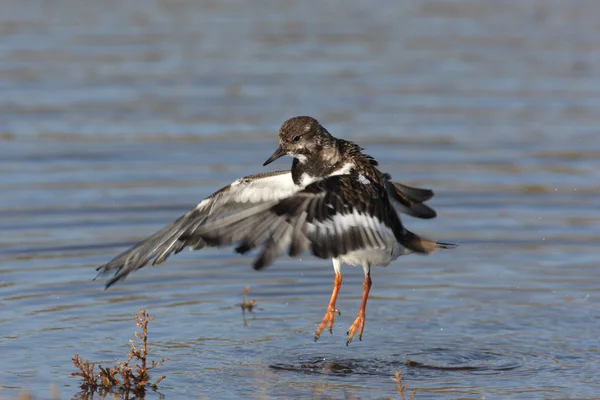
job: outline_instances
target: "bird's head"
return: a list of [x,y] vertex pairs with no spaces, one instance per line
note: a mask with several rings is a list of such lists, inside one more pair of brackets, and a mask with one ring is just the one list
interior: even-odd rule
[[333,139],[330,133],[314,118],[307,116],[299,116],[286,120],[279,130],[279,139],[280,145],[263,165],[267,165],[279,158],[285,155],[292,156],[302,163],[313,157],[323,150]]

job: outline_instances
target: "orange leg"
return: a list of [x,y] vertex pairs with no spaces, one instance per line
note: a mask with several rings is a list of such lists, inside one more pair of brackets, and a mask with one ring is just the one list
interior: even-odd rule
[[328,324],[329,332],[332,333],[332,329],[334,321],[335,313],[341,315],[340,311],[335,307],[336,302],[337,298],[342,282],[342,275],[337,270],[335,273],[334,285],[332,295],[326,312],[323,319],[318,328],[315,334],[314,340],[317,341],[325,328]]
[[357,317],[354,322],[347,331],[348,339],[346,344],[349,345],[352,341],[357,329],[359,329],[359,340],[362,340],[362,336],[364,328],[366,316],[365,314],[367,301],[370,290],[372,283],[370,276],[370,272],[367,270],[363,284],[363,293],[361,305]]

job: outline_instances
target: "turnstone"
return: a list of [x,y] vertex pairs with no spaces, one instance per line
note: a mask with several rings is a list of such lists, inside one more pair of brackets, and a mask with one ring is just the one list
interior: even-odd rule
[[163,262],[173,253],[177,254],[186,247],[196,251],[204,247],[237,244],[236,251],[243,254],[262,245],[262,250],[252,266],[258,270],[265,268],[286,250],[292,258],[308,251],[320,258],[332,258],[335,275],[333,292],[324,317],[317,329],[314,338],[318,339],[325,327],[331,332],[337,310],[336,301],[342,282],[341,264],[363,266],[364,276],[362,301],[357,317],[348,330],[348,345],[358,330],[361,341],[365,323],[365,309],[371,285],[370,266],[386,266],[400,256],[410,253],[430,253],[437,248],[454,248],[454,244],[438,242],[420,237],[403,227],[397,211],[419,218],[434,218],[436,212],[423,203],[433,196],[432,190],[414,188],[391,181],[391,175],[379,172],[377,160],[361,152],[362,148],[352,142],[334,137],[313,117],[301,116],[288,119],[279,130],[279,146],[263,165],[268,164],[285,155],[293,156],[292,170],[259,174],[241,178],[224,187],[202,201],[194,208],[175,221],[98,268],[99,274],[114,273],[106,284],[106,288],[152,261],[153,265]]

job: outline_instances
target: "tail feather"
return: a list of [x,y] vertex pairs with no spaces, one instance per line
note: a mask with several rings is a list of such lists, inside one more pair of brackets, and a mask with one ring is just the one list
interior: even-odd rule
[[441,249],[453,249],[457,247],[459,245],[450,243],[442,242],[436,242],[435,247]]
[[415,234],[407,230],[406,231],[402,243],[405,247],[413,252],[418,253],[425,254],[429,254],[438,249],[450,249],[458,247],[456,244],[447,243],[443,242],[439,242],[422,237]]

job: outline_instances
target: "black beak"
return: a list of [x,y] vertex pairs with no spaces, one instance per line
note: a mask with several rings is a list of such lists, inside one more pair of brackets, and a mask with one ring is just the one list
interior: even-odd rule
[[265,166],[269,164],[279,158],[285,155],[286,155],[286,151],[283,149],[281,145],[280,145],[270,157],[264,162],[263,166]]

